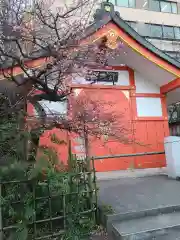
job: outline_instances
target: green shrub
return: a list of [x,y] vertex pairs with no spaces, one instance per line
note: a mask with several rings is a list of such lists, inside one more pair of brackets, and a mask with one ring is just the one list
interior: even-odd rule
[[2,212],[4,232],[4,239],[17,239],[21,240],[32,239],[45,239],[37,237],[50,236],[46,239],[80,239],[85,235],[89,234],[96,223],[95,219],[96,207],[95,195],[96,191],[95,185],[92,179],[92,172],[87,170],[86,166],[86,161],[80,161],[70,153],[69,156],[69,164],[72,163],[71,170],[63,172],[58,171],[53,164],[42,158],[37,161],[33,166],[29,167],[28,165],[18,162],[11,164],[7,167],[3,167],[0,171],[0,176],[2,184],[1,190],[2,197],[1,195]]
[[[0,159],[1,163],[0,174],[0,204],[1,202],[0,214],[2,221],[0,228],[3,228],[3,234],[0,238],[4,240],[61,239],[81,239],[91,232],[92,228],[96,225],[96,188],[94,172],[88,159],[79,161],[71,152],[71,145],[69,142],[69,157],[67,166],[60,162],[54,149],[43,147],[39,149],[41,153],[39,159],[35,162],[36,154],[33,152],[27,152],[27,142],[32,136],[26,129],[23,111],[20,117],[19,111],[11,112],[6,114],[6,107],[0,110],[0,114],[2,113],[0,120]],[[57,144],[65,144],[64,141],[60,140],[54,135],[50,139]],[[27,155],[32,155],[31,161],[27,162]],[[0,97],[0,100],[7,102],[7,98]],[[40,127],[37,134],[39,137]]]

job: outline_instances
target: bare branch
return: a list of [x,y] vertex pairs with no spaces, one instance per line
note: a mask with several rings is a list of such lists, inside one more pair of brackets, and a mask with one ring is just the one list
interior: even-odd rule
[[[56,128],[75,133],[83,137],[92,136],[99,138],[105,136],[127,144],[132,142],[131,135],[127,122],[123,118],[123,114],[118,115],[114,112],[106,112],[103,106],[108,104],[110,109],[111,102],[96,102],[89,98],[73,98],[72,84],[72,80],[75,74],[85,78],[90,71],[92,72],[94,68],[101,68],[107,65],[110,57],[117,53],[115,50],[110,50],[107,46],[107,38],[104,37],[92,43],[82,44],[81,38],[85,35],[86,28],[90,23],[95,2],[84,0],[76,0],[73,5],[68,5],[60,6],[58,11],[52,9],[49,3],[44,1],[35,1],[34,6],[28,6],[28,0],[10,0],[11,6],[4,5],[5,9],[1,18],[3,27],[10,26],[9,32],[2,32],[0,44],[1,76],[12,83],[19,89],[19,95],[11,106],[12,109],[19,104],[26,101],[33,105],[34,109],[38,114],[33,120],[29,115],[30,125],[33,131],[41,128],[44,130]],[[72,107],[71,111],[72,117],[65,118],[51,112],[47,114],[42,102],[46,101],[62,103],[67,102]],[[42,63],[38,66],[33,66],[34,60],[42,58]],[[86,84],[93,84],[96,82],[92,80]],[[21,78],[17,78],[20,74]]]

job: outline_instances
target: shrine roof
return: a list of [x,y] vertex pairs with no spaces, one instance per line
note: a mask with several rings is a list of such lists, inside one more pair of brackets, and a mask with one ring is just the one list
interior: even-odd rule
[[101,29],[106,25],[111,22],[112,22],[120,28],[126,33],[133,39],[143,47],[145,48],[154,54],[158,57],[170,64],[178,68],[180,68],[180,62],[176,60],[159,49],[152,44],[143,37],[138,34],[128,23],[120,17],[120,13],[115,11],[114,9],[114,5],[111,3],[107,2],[103,2],[102,4],[101,2],[101,8],[96,10],[96,12],[94,15],[94,21],[87,29],[85,33],[84,38],[85,38],[91,35]]
[[[132,39],[136,41],[139,44],[145,49],[147,49],[147,50],[174,67],[180,69],[180,62],[179,62],[159,49],[157,48],[143,37],[138,34],[128,23],[120,17],[120,13],[115,11],[114,9],[114,5],[111,3],[107,2],[103,2],[102,4],[101,2],[101,8],[97,9],[94,15],[94,20],[91,25],[87,28],[83,34],[82,33],[81,39],[85,39],[90,36],[104,27],[109,23],[113,23],[114,24],[124,32]],[[45,47],[43,48],[46,50],[34,52],[32,56],[29,56],[31,57],[27,59],[27,61],[32,61],[40,58],[49,57],[50,55],[47,46],[47,52]],[[8,68],[12,66],[12,63],[8,61],[4,63],[0,63],[0,69],[4,69]],[[26,60],[25,58],[24,61],[26,61]]]

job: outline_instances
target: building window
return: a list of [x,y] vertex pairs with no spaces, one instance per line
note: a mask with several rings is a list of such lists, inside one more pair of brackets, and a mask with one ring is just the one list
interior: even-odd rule
[[173,27],[169,26],[163,26],[163,38],[174,39],[175,38],[174,34],[174,30]]
[[165,51],[165,53],[175,59],[180,62],[180,53],[176,52],[171,52]]
[[[153,24],[143,23],[127,22],[131,27],[141,35],[148,38],[159,38],[163,39],[176,40],[174,39],[180,40],[180,27],[166,26]],[[143,28],[143,24],[145,25]]]
[[174,27],[175,39],[180,39],[180,27]]
[[171,2],[172,13],[176,13],[177,15],[178,12],[177,7],[177,3],[175,3]]
[[110,0],[110,2],[114,5],[116,5],[116,0]]
[[124,7],[126,7],[135,8],[135,0],[115,0],[117,6]]
[[129,0],[129,7],[134,8],[135,8],[135,0]]
[[130,24],[131,28],[132,28],[137,32],[138,32],[137,23],[135,22],[127,22],[129,26]]
[[171,4],[172,3],[168,2],[161,1],[160,4],[161,12],[164,12],[171,13]]
[[150,10],[160,12],[160,6],[159,1],[154,0],[150,0],[149,5]]
[[177,3],[172,2],[168,1],[162,1],[154,0],[150,0],[149,5],[149,9],[153,11],[161,12],[170,13],[176,13],[176,15],[178,11],[177,10]]
[[151,37],[162,38],[163,34],[162,27],[159,25],[149,25],[149,34]]
[[148,7],[148,0],[144,0],[142,3],[142,9],[146,9],[147,11]]

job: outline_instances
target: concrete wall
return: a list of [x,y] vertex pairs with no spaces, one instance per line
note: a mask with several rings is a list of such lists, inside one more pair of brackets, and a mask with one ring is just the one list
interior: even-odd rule
[[130,21],[135,21],[155,24],[159,24],[173,26],[180,26],[180,14],[174,14],[158,12],[141,9],[126,8],[124,7],[115,6],[115,10],[120,12],[120,16],[125,20]]

